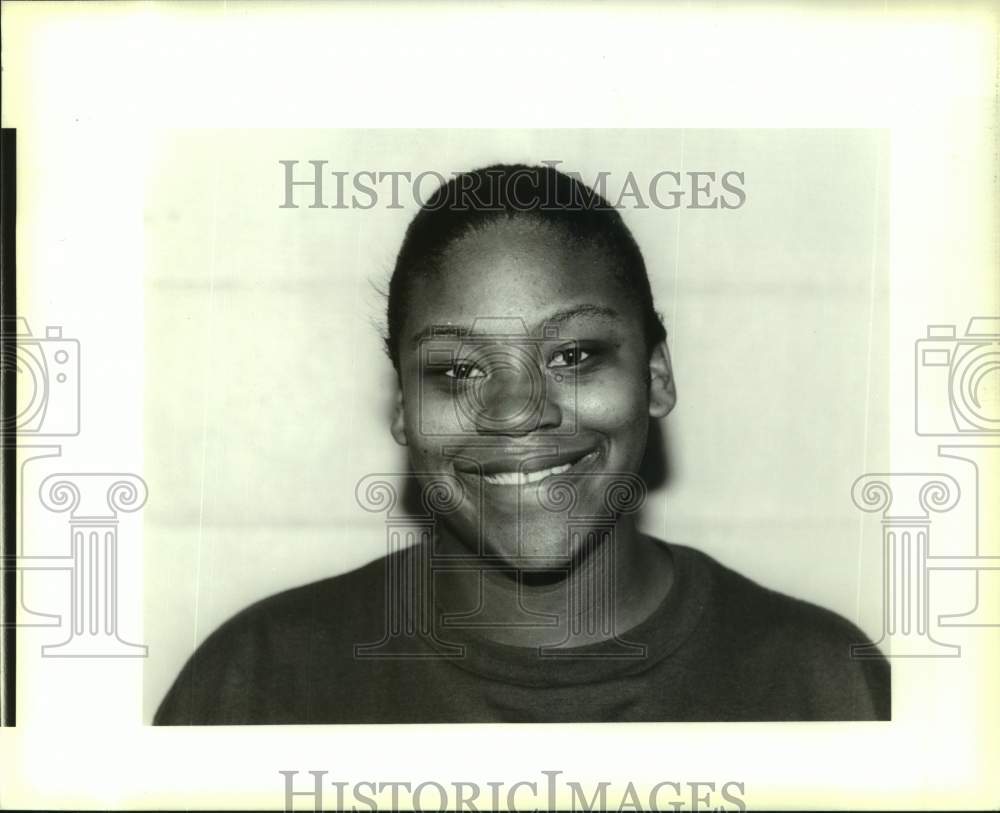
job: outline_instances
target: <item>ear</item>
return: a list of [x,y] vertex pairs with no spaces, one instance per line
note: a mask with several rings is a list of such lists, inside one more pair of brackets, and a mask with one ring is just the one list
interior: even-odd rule
[[404,403],[402,389],[401,385],[397,384],[397,390],[394,404],[390,430],[393,437],[399,445],[404,446],[408,444],[405,426]]
[[658,343],[649,356],[649,415],[654,418],[662,418],[671,412],[676,403],[676,391],[668,349],[665,342]]

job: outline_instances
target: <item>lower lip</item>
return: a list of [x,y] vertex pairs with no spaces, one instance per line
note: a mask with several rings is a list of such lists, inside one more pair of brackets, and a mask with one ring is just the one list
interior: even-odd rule
[[488,476],[478,475],[469,475],[490,488],[507,490],[536,488],[553,476],[568,476],[591,467],[597,460],[600,454],[599,450],[595,449],[568,466],[562,465],[541,471],[545,473],[543,477],[533,480],[523,479],[528,475],[536,475],[541,472],[526,473],[526,475],[518,475],[518,479],[494,479]]

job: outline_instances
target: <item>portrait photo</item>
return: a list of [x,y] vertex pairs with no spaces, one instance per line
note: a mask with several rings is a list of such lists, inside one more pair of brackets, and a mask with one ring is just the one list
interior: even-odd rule
[[4,515],[0,581],[0,808],[50,810],[990,810],[1000,795],[1000,511],[1000,179],[997,144],[997,3],[540,2],[448,4],[242,0],[46,3],[3,1],[0,262]]
[[144,206],[145,409],[144,609],[143,722],[158,726],[482,723],[784,722],[892,720],[891,676],[882,641],[886,597],[881,540],[864,532],[851,491],[857,477],[887,457],[889,439],[887,134],[879,129],[498,129],[178,130],[157,134]]

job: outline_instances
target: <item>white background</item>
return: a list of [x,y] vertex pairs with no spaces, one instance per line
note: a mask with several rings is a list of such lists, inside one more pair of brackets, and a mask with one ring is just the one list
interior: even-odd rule
[[[144,576],[163,553],[153,524],[196,521],[198,509],[222,523],[259,485],[252,469],[241,484],[228,460],[255,458],[236,426],[199,444],[210,490],[195,504],[162,482],[190,463],[144,459],[145,417],[159,381],[147,333],[171,295],[157,292],[145,221],[150,191],[161,181],[165,129],[442,127],[887,128],[890,284],[889,460],[873,456],[878,436],[857,426],[837,462],[902,471],[952,471],[929,442],[913,437],[913,343],[931,324],[957,324],[997,310],[996,177],[996,18],[979,5],[948,12],[928,6],[757,7],[583,6],[576,12],[524,5],[449,11],[408,6],[293,8],[208,3],[195,6],[3,5],[3,125],[18,127],[20,305],[37,333],[45,324],[62,324],[84,347],[83,433],[65,445],[59,471],[133,471],[150,475],[149,531],[143,540],[142,519],[122,520],[121,632],[134,641],[155,632],[159,611],[184,602],[192,540],[176,543],[179,563],[165,570],[162,601],[142,611]],[[562,769],[573,778],[652,784],[665,779],[743,781],[750,806],[989,806],[996,801],[997,658],[995,630],[950,630],[947,639],[963,646],[961,659],[895,662],[892,724],[373,727],[165,730],[143,726],[143,663],[42,660],[37,647],[64,637],[60,632],[27,630],[20,637],[19,728],[0,732],[0,804],[7,806],[277,807],[282,803],[279,769],[329,770],[336,779],[535,779],[541,769]],[[834,590],[808,569],[793,590],[780,565],[792,549],[841,561],[822,545],[786,546],[755,522],[782,507],[801,520],[794,500],[728,503],[730,495],[759,495],[756,485],[730,489],[714,511],[706,485],[730,484],[723,464],[688,454],[649,527],[707,549],[772,585],[850,610],[841,581]],[[666,425],[698,424],[693,405],[725,413],[697,351],[719,350],[728,330],[699,332],[695,295],[661,300],[676,347],[681,403]],[[179,334],[188,345],[196,417],[185,418],[177,445],[190,444],[196,426],[220,426],[227,391],[205,387],[206,377],[231,383],[232,337],[184,338],[183,325],[174,320],[155,336]],[[645,227],[635,228],[656,274],[694,285],[713,252],[685,236],[680,258],[650,254]],[[33,605],[55,612],[65,600],[65,584],[41,576],[30,584]],[[939,583],[933,598],[940,613],[968,609],[968,583]],[[233,539],[210,528],[211,551],[201,566],[238,571],[251,557],[216,559]],[[757,562],[716,522],[719,514],[736,516],[763,553]],[[865,551],[878,542],[878,525],[858,521],[836,543]],[[250,321],[217,290],[215,326],[247,331]],[[388,270],[395,240],[355,262],[359,275]],[[780,325],[784,348],[795,348],[817,321],[804,312],[791,326]],[[302,547],[330,563],[317,577],[346,563],[319,535]],[[262,309],[263,319],[335,332],[345,329]],[[813,509],[835,493],[808,481],[794,490]],[[700,213],[702,229],[735,229],[734,213]],[[381,445],[382,413],[373,402],[362,439]],[[869,321],[833,327],[865,351]],[[226,577],[250,595],[268,586],[252,571]],[[180,618],[174,642],[195,641],[206,626]],[[844,200],[844,208],[873,212],[870,186]],[[172,494],[188,512],[157,509],[156,494]],[[350,333],[373,351],[377,342],[366,323]],[[217,245],[213,262],[233,273],[234,256]],[[220,189],[202,196],[228,210],[234,199]],[[681,154],[668,146],[654,159],[673,169]],[[326,240],[297,209],[294,228]],[[28,509],[26,547],[53,545],[32,531]],[[263,199],[264,223],[279,216],[270,194]],[[276,533],[250,541],[265,549],[288,536]],[[320,267],[303,261],[280,268],[315,274]],[[386,234],[401,234],[403,221],[379,221]],[[748,174],[748,217],[759,184]],[[247,184],[266,183],[265,174],[246,168]],[[336,446],[336,433],[326,429],[316,446]],[[199,335],[213,322],[193,309]],[[699,228],[682,212],[681,235]],[[713,269],[726,281],[739,263]],[[285,358],[276,375],[302,363]],[[970,540],[968,525],[949,538]],[[242,219],[262,204],[248,199]],[[298,505],[320,511],[308,496]]]

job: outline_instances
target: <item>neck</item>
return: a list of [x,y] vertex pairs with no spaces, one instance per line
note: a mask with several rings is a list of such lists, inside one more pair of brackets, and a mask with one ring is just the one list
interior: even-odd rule
[[[461,615],[460,623],[474,624],[478,633],[498,643],[523,647],[556,646],[574,647],[597,642],[619,635],[647,618],[661,603],[672,582],[672,565],[665,547],[638,532],[631,517],[620,517],[608,541],[586,545],[565,567],[553,570],[516,569],[513,565],[485,565],[472,571],[451,573],[441,579],[441,589],[436,591],[437,606],[447,615]],[[439,543],[453,550],[459,541],[443,536]]]

